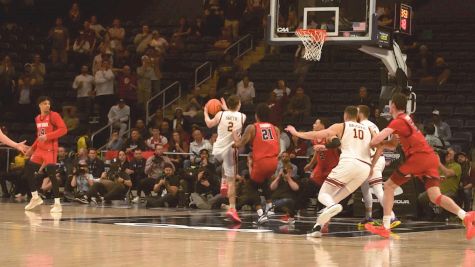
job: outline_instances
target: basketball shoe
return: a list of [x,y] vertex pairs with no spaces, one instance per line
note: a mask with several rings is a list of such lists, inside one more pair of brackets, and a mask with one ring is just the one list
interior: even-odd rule
[[387,229],[383,226],[375,226],[371,224],[367,223],[369,224],[365,224],[365,229],[370,232],[374,234],[378,235],[385,238],[389,238],[391,236],[391,232],[390,229]]
[[27,211],[31,210],[40,205],[43,204],[43,201],[41,197],[37,196],[38,197],[32,197],[28,205],[26,207],[25,205],[25,210]]
[[237,209],[231,208],[226,212],[226,216],[233,221],[239,223],[241,223],[241,220],[236,210]]
[[467,213],[463,221],[464,224],[466,228],[466,236],[467,240],[471,240],[475,235],[475,212],[473,211]]

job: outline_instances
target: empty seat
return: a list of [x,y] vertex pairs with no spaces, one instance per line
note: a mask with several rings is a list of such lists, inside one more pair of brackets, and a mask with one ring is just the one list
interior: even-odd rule
[[475,120],[466,120],[464,126],[465,129],[469,129],[471,130],[475,129]]
[[450,127],[452,129],[450,130],[459,129],[463,128],[464,124],[463,125],[463,120],[459,119],[447,119],[446,122]]
[[425,103],[432,104],[439,104],[444,103],[446,99],[445,95],[439,94],[437,95],[431,95],[427,96]]
[[455,132],[450,139],[450,140],[459,141],[463,141],[471,143],[472,141],[472,133],[467,131],[463,131],[459,132]]
[[463,104],[465,102],[465,98],[467,98],[463,95],[449,95],[446,100],[446,103],[455,104]]
[[463,107],[456,107],[454,113],[454,115],[463,116],[473,116],[475,112],[474,113],[474,108],[470,106],[467,106]]

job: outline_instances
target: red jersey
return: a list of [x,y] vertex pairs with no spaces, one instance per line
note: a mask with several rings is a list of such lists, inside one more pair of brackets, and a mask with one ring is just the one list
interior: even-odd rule
[[49,114],[43,117],[40,113],[35,119],[37,130],[37,137],[42,136],[46,134],[47,140],[43,142],[36,140],[32,147],[35,151],[37,149],[47,151],[57,151],[58,147],[58,139],[63,136],[67,134],[67,128],[63,120],[60,115],[56,112],[51,111]]
[[252,156],[254,161],[258,161],[259,159],[268,158],[277,158],[279,154],[280,150],[280,144],[275,128],[274,124],[268,123],[259,122],[254,124],[255,128],[255,135],[252,146],[253,148]]
[[418,130],[410,116],[401,112],[394,120],[393,119],[387,127],[394,130],[394,133],[398,135],[403,150],[406,157],[416,153],[433,153],[433,150],[426,140],[422,133]]
[[[333,166],[332,168],[338,164],[339,160],[339,153],[338,149],[328,149],[324,151],[318,151],[317,161],[317,165]],[[325,145],[326,143],[326,139],[322,139],[321,141],[315,140],[311,141],[313,145]]]

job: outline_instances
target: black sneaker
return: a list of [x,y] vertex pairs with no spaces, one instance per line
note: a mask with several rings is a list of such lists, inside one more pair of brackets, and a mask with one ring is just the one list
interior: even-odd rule
[[83,204],[88,204],[89,202],[85,196],[83,196],[75,198],[75,202],[76,201]]
[[315,224],[311,230],[311,231],[307,233],[307,237],[309,237],[320,238],[322,235],[321,231],[322,229],[322,228],[319,224]]

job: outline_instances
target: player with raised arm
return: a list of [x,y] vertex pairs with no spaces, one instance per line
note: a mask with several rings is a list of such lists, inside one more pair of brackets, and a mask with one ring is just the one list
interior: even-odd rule
[[221,99],[223,111],[220,111],[211,119],[209,115],[207,107],[205,106],[204,111],[205,121],[208,128],[219,127],[217,128],[218,136],[216,141],[213,145],[213,149],[212,154],[217,161],[222,162],[222,168],[221,191],[227,191],[230,207],[226,213],[226,216],[235,222],[241,223],[241,220],[236,210],[236,185],[235,181],[238,172],[237,168],[238,158],[238,150],[233,147],[234,141],[233,136],[233,132],[241,132],[247,116],[239,111],[241,106],[239,97],[235,95],[231,95],[227,100]]
[[250,178],[254,186],[256,193],[261,186],[267,201],[266,213],[263,209],[261,205],[256,205],[256,209],[259,217],[258,221],[259,225],[268,221],[267,212],[272,206],[271,195],[269,191],[269,185],[268,180],[275,172],[277,168],[280,148],[280,132],[278,128],[272,124],[268,122],[270,117],[271,112],[267,104],[263,104],[257,105],[255,115],[256,123],[247,126],[241,139],[239,131],[233,132],[234,143],[234,147],[239,148],[244,146],[248,143],[251,143],[252,147],[252,153],[249,164]]
[[354,106],[347,106],[344,112],[344,123],[340,123],[334,124],[327,129],[319,131],[301,132],[297,132],[293,126],[287,126],[286,129],[289,133],[303,139],[311,140],[334,137],[328,145],[329,148],[333,148],[340,147],[341,151],[338,165],[332,171],[321,187],[318,197],[319,202],[326,207],[317,219],[316,223],[308,235],[310,237],[322,237],[321,229],[330,219],[342,211],[342,206],[338,203],[355,191],[366,180],[370,173],[371,169],[370,140],[371,142],[372,134],[368,127],[357,122],[358,109]]
[[54,199],[54,204],[50,212],[53,213],[61,213],[62,209],[59,196],[59,183],[56,178],[58,147],[58,139],[67,134],[67,128],[61,116],[57,112],[51,111],[51,101],[49,97],[45,96],[39,97],[37,102],[40,110],[40,114],[35,119],[37,130],[37,139],[27,153],[27,155],[31,155],[30,159],[25,167],[25,174],[28,179],[30,189],[32,193],[32,197],[29,203],[25,208],[25,210],[31,210],[43,203],[43,201],[37,191],[37,185],[35,177],[35,173],[45,166],[46,172],[52,184],[52,191]]
[[[375,162],[372,173],[368,179],[364,181],[361,187],[365,208],[365,219],[357,225],[360,228],[364,228],[365,223],[376,224],[372,217],[372,208],[373,200],[371,190],[376,196],[382,207],[383,205],[383,198],[384,194],[383,187],[383,176],[382,176],[386,163],[384,156],[382,156]],[[372,122],[368,120],[370,111],[369,107],[365,105],[358,105],[358,119],[361,124],[366,125],[370,129],[376,134],[380,132],[379,128]],[[394,212],[391,212],[391,228],[397,227],[401,223],[395,216]],[[375,147],[371,151],[371,156],[373,159],[376,152]]]
[[[375,159],[381,155],[383,147],[388,147],[395,148],[398,142],[394,135],[397,135],[405,156],[405,161],[391,176],[384,184],[384,207],[383,226],[375,226],[367,223],[365,227],[368,231],[386,238],[390,237],[391,212],[394,204],[394,192],[397,187],[402,185],[415,176],[422,180],[425,184],[426,191],[431,202],[458,216],[464,222],[466,229],[466,239],[472,239],[475,235],[475,212],[466,212],[462,209],[450,198],[442,194],[439,187],[440,183],[439,166],[446,174],[449,170],[441,164],[438,156],[426,141],[423,135],[416,127],[410,116],[405,113],[407,102],[407,96],[398,92],[392,96],[390,107],[390,112],[393,118],[389,125],[372,139],[371,145],[375,146],[379,144],[384,144],[377,149]],[[392,134],[393,138],[389,141],[383,141]]]
[[29,148],[26,144],[25,146],[26,141],[25,141],[18,143],[12,140],[3,133],[0,128],[0,143],[2,143],[13,148],[14,148],[23,153],[26,153]]

